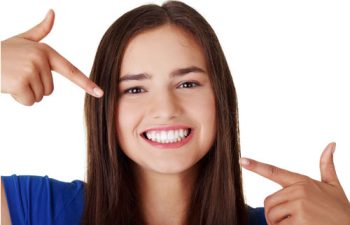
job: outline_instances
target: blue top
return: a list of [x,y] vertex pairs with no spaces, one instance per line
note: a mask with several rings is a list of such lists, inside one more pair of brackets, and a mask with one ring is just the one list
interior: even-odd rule
[[[79,225],[82,216],[84,203],[84,183],[77,180],[69,183],[58,181],[52,178],[36,176],[14,176],[3,176],[2,179],[5,189],[12,225]],[[265,220],[263,208],[256,208],[254,209],[249,207],[249,225],[267,225]]]

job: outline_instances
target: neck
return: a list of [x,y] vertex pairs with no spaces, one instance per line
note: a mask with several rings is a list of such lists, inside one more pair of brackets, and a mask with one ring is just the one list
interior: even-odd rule
[[147,225],[181,225],[185,224],[188,209],[192,194],[193,185],[197,174],[196,170],[192,168],[191,170],[178,174],[162,174],[151,171],[148,171],[140,169],[137,173],[137,178],[141,200],[141,208],[145,221]]

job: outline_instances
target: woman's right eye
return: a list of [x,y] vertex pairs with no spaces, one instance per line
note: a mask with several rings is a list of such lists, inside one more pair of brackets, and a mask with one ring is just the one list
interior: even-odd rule
[[134,87],[127,89],[124,91],[122,92],[125,94],[137,94],[145,92],[145,90],[143,88],[139,87]]

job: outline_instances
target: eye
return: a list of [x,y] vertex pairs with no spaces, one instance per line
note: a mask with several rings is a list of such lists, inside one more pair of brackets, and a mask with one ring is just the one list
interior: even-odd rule
[[189,81],[188,81],[183,83],[179,86],[185,88],[193,88],[201,85],[197,82]]
[[124,91],[123,90],[123,94],[139,94],[145,92],[145,90],[143,88],[139,87],[134,87],[127,89]]

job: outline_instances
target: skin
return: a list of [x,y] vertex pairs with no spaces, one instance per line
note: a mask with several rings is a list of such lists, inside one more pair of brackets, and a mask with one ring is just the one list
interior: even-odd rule
[[62,75],[86,91],[87,93],[96,97],[103,97],[103,92],[100,88],[78,69],[66,59],[48,45],[40,42],[43,38],[47,36],[53,27],[55,14],[53,10],[50,10],[42,22],[25,32],[5,40],[1,42],[1,58],[2,62],[1,75],[1,92],[9,94],[17,101],[23,105],[30,106],[36,102],[40,102],[44,96],[49,96],[53,91],[54,87],[51,70]]
[[246,158],[242,158],[240,162],[244,168],[264,177],[282,186],[282,189],[271,195],[266,198],[264,203],[265,209],[265,216],[269,225],[311,225],[315,224],[322,225],[345,225],[350,224],[350,204],[336,174],[335,166],[333,160],[333,156],[335,149],[335,143],[330,143],[323,152],[320,159],[320,163],[321,181],[314,180],[304,175],[295,173],[270,165]]
[[[119,107],[125,107],[134,111],[119,110],[118,118],[125,118],[126,113],[133,113],[133,118],[122,123],[127,129],[121,132],[121,125],[118,129],[123,136],[130,139],[130,143],[124,143],[123,148],[128,156],[134,160],[139,182],[145,190],[142,194],[142,200],[149,203],[143,205],[146,219],[151,224],[181,224],[186,210],[186,206],[197,171],[193,165],[207,152],[210,141],[202,140],[212,123],[203,123],[204,115],[193,114],[197,111],[203,112],[202,108],[191,111],[193,107],[208,107],[213,102],[210,98],[200,102],[191,102],[195,99],[199,101],[202,96],[192,93],[189,98],[184,92],[202,92],[209,95],[209,88],[184,90],[176,88],[177,81],[169,79],[169,72],[176,67],[184,66],[188,62],[198,62],[200,67],[204,65],[195,43],[185,34],[173,27],[166,27],[162,32],[153,34],[164,35],[164,41],[171,40],[165,38],[169,31],[175,32],[173,36],[173,45],[162,46],[166,53],[156,48],[149,52],[158,54],[149,54],[149,66],[140,64],[127,65],[129,55],[125,54],[123,73],[148,72],[158,79],[141,82],[149,92],[142,97],[149,103],[141,110],[132,104],[137,98],[122,98]],[[241,165],[245,168],[269,179],[281,185],[282,189],[266,198],[265,203],[266,217],[269,225],[350,225],[350,205],[337,177],[333,159],[335,144],[331,142],[324,151],[320,161],[321,181],[314,180],[306,176],[292,172],[250,159],[242,158]],[[75,83],[88,93],[95,96],[102,96],[103,92],[90,80],[68,61],[47,45],[39,41],[49,33],[52,27],[55,15],[51,9],[44,21],[28,31],[8,39],[2,42],[1,56],[2,64],[2,92],[12,95],[19,103],[26,105],[31,105],[41,100],[43,96],[48,95],[53,91],[53,87],[51,71],[56,71]],[[187,151],[160,153],[145,145],[136,138],[139,133],[150,126],[156,126],[179,122],[189,124],[200,131],[188,147]],[[3,225],[11,224],[4,188],[1,183],[1,221]],[[180,42],[183,46],[182,50],[173,54],[171,61],[167,58],[156,58],[161,55],[165,57],[173,51]],[[177,79],[186,79],[192,76],[202,80],[204,76],[198,74],[190,74]],[[140,156],[136,155],[137,150],[132,147],[138,147],[144,151]],[[151,32],[139,37],[147,38],[152,36]],[[94,94],[93,88],[97,88],[99,95]],[[182,61],[183,56],[194,56]],[[144,46],[150,45],[158,42],[153,41]],[[149,157],[145,151],[156,158]],[[193,50],[186,53],[186,48]],[[126,67],[133,70],[124,71]],[[140,58],[146,54],[138,54]],[[160,45],[163,40],[158,40]],[[190,107],[183,102],[189,103]],[[170,64],[176,62],[180,64]]]
[[[208,73],[206,71],[206,63],[202,50],[191,36],[175,26],[171,25],[165,25],[158,28],[140,34],[133,38],[128,45],[121,66],[121,80],[125,75],[147,73],[153,77],[140,80],[128,80],[120,83],[119,87],[122,95],[119,101],[116,124],[119,142],[125,154],[134,161],[140,187],[145,216],[149,224],[180,224],[186,212],[188,200],[192,190],[192,185],[197,173],[196,163],[207,154],[215,139],[215,100]],[[193,129],[193,135],[192,140],[182,147],[175,149],[160,149],[150,145],[140,137],[140,133],[149,128],[178,124],[187,125]],[[193,71],[177,76],[170,75],[180,68],[198,67],[202,71]],[[137,87],[142,87],[137,94],[125,93],[125,90]],[[196,82],[197,86],[185,87],[186,82]]]
[[11,225],[10,217],[9,212],[7,201],[5,193],[5,190],[2,181],[2,179],[0,179],[1,197],[1,215],[0,224],[5,225]]
[[[101,89],[77,68],[47,44],[39,42],[46,36],[47,36],[53,27],[55,14],[53,10],[50,9],[44,20],[32,28],[25,32],[5,40],[1,42],[1,93],[9,94],[19,103],[26,106],[31,106],[36,102],[40,102],[44,96],[48,96],[53,92],[54,86],[51,72],[54,71],[62,75],[83,89],[89,94],[95,97],[103,97],[103,90]],[[1,225],[11,225],[7,201],[3,184],[1,182]]]

